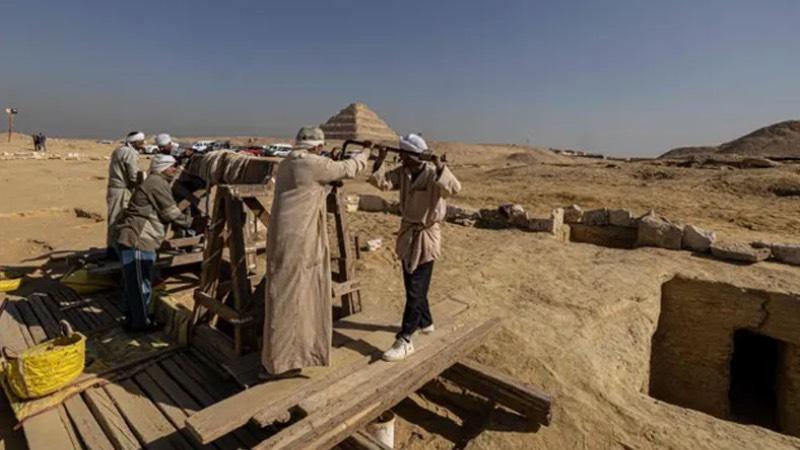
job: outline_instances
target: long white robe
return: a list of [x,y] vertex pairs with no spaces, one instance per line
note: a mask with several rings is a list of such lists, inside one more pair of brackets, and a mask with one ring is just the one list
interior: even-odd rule
[[117,236],[115,225],[119,217],[128,205],[134,188],[136,184],[138,168],[138,152],[132,147],[127,144],[114,150],[110,159],[107,192],[107,245],[110,247],[115,245]]
[[328,365],[332,338],[331,272],[326,219],[326,199],[331,189],[330,182],[354,177],[367,166],[368,151],[348,160],[336,161],[296,149],[279,166],[275,180],[275,187],[267,240],[267,286],[262,353],[262,364],[269,373],[276,374],[303,367]]

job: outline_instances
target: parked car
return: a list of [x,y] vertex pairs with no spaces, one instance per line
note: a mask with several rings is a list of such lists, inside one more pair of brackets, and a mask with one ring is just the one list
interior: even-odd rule
[[292,149],[292,144],[279,143],[277,144],[271,144],[267,146],[264,152],[264,156],[283,157],[288,156]]
[[145,145],[143,152],[145,154],[155,154],[159,152],[158,146],[154,145]]
[[199,140],[194,143],[191,147],[195,152],[201,153],[206,151],[207,149],[214,141],[210,140]]
[[237,151],[240,153],[255,156],[265,156],[266,146],[249,145],[251,146],[240,147]]

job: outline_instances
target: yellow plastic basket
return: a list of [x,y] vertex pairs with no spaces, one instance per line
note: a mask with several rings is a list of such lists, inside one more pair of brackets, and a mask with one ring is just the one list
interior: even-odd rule
[[66,336],[58,337],[41,343],[27,349],[19,356],[11,355],[5,348],[6,364],[5,371],[8,384],[15,394],[22,398],[34,398],[44,396],[59,390],[72,382],[83,372],[85,363],[85,344],[86,338],[82,334],[69,332]]

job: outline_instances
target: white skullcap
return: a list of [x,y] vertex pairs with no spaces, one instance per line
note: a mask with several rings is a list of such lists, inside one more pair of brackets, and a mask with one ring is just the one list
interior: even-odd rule
[[428,151],[428,147],[426,142],[420,135],[416,134],[408,134],[408,135],[401,137],[399,145],[401,149],[419,154],[424,153]]
[[171,144],[172,142],[171,137],[169,134],[165,133],[161,133],[156,136],[155,140],[155,144],[160,147],[165,147]]
[[126,138],[126,142],[129,143],[138,142],[142,142],[145,140],[145,136],[143,132],[138,131],[134,131],[134,132],[129,133]]
[[325,138],[323,130],[319,127],[307,126],[301,128],[297,134],[295,148],[302,149],[307,149],[324,145],[325,143]]
[[166,169],[173,166],[177,163],[176,159],[173,156],[161,154],[158,154],[152,159],[149,170],[150,173],[161,173]]

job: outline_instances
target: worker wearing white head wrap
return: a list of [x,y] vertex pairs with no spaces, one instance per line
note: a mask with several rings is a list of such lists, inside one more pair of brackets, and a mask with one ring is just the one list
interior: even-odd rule
[[107,191],[107,245],[109,249],[109,256],[114,257],[114,248],[116,241],[116,237],[114,224],[127,206],[136,183],[138,174],[138,155],[144,148],[145,134],[140,131],[132,131],[126,136],[124,144],[113,151],[110,158]]
[[295,149],[279,164],[276,174],[267,245],[267,297],[265,303],[264,329],[261,360],[264,370],[262,378],[295,372],[305,367],[329,365],[332,334],[331,278],[330,257],[326,219],[326,199],[331,190],[330,183],[352,178],[366,168],[369,152],[365,151],[347,160],[336,161],[320,155],[325,139],[323,131],[316,127],[303,127],[298,134]]
[[412,152],[420,154],[428,152],[428,147],[426,141],[420,135],[416,134],[410,134],[400,138],[399,145],[401,149]]
[[441,234],[440,223],[445,220],[447,206],[444,199],[458,193],[462,186],[445,164],[444,158],[433,156],[429,163],[416,156],[431,152],[425,140],[419,134],[410,134],[399,139],[399,147],[409,153],[401,153],[402,165],[386,172],[383,167],[386,151],[382,151],[375,162],[369,182],[382,190],[399,190],[399,207],[402,218],[395,249],[402,264],[403,276],[406,293],[406,303],[400,331],[393,346],[383,354],[383,359],[390,361],[398,361],[415,352],[410,337],[418,330],[424,333],[432,332],[434,327],[427,296],[433,270],[433,263],[441,255]]
[[124,296],[126,304],[127,327],[134,331],[148,330],[152,323],[147,314],[151,298],[153,270],[157,251],[166,237],[166,223],[173,223],[177,226],[188,228],[192,222],[191,217],[182,213],[178,207],[171,191],[170,180],[177,172],[176,159],[169,155],[157,154],[151,162],[148,178],[134,190],[128,206],[119,219],[117,226],[118,237],[117,244],[122,265]]
[[157,154],[151,161],[149,172],[151,174],[157,173],[161,173],[165,170],[176,166],[177,162],[173,156],[169,155],[161,154]]
[[160,153],[165,154],[170,154],[172,147],[172,140],[170,135],[166,133],[161,133],[156,136],[154,140],[155,144],[158,148]]

